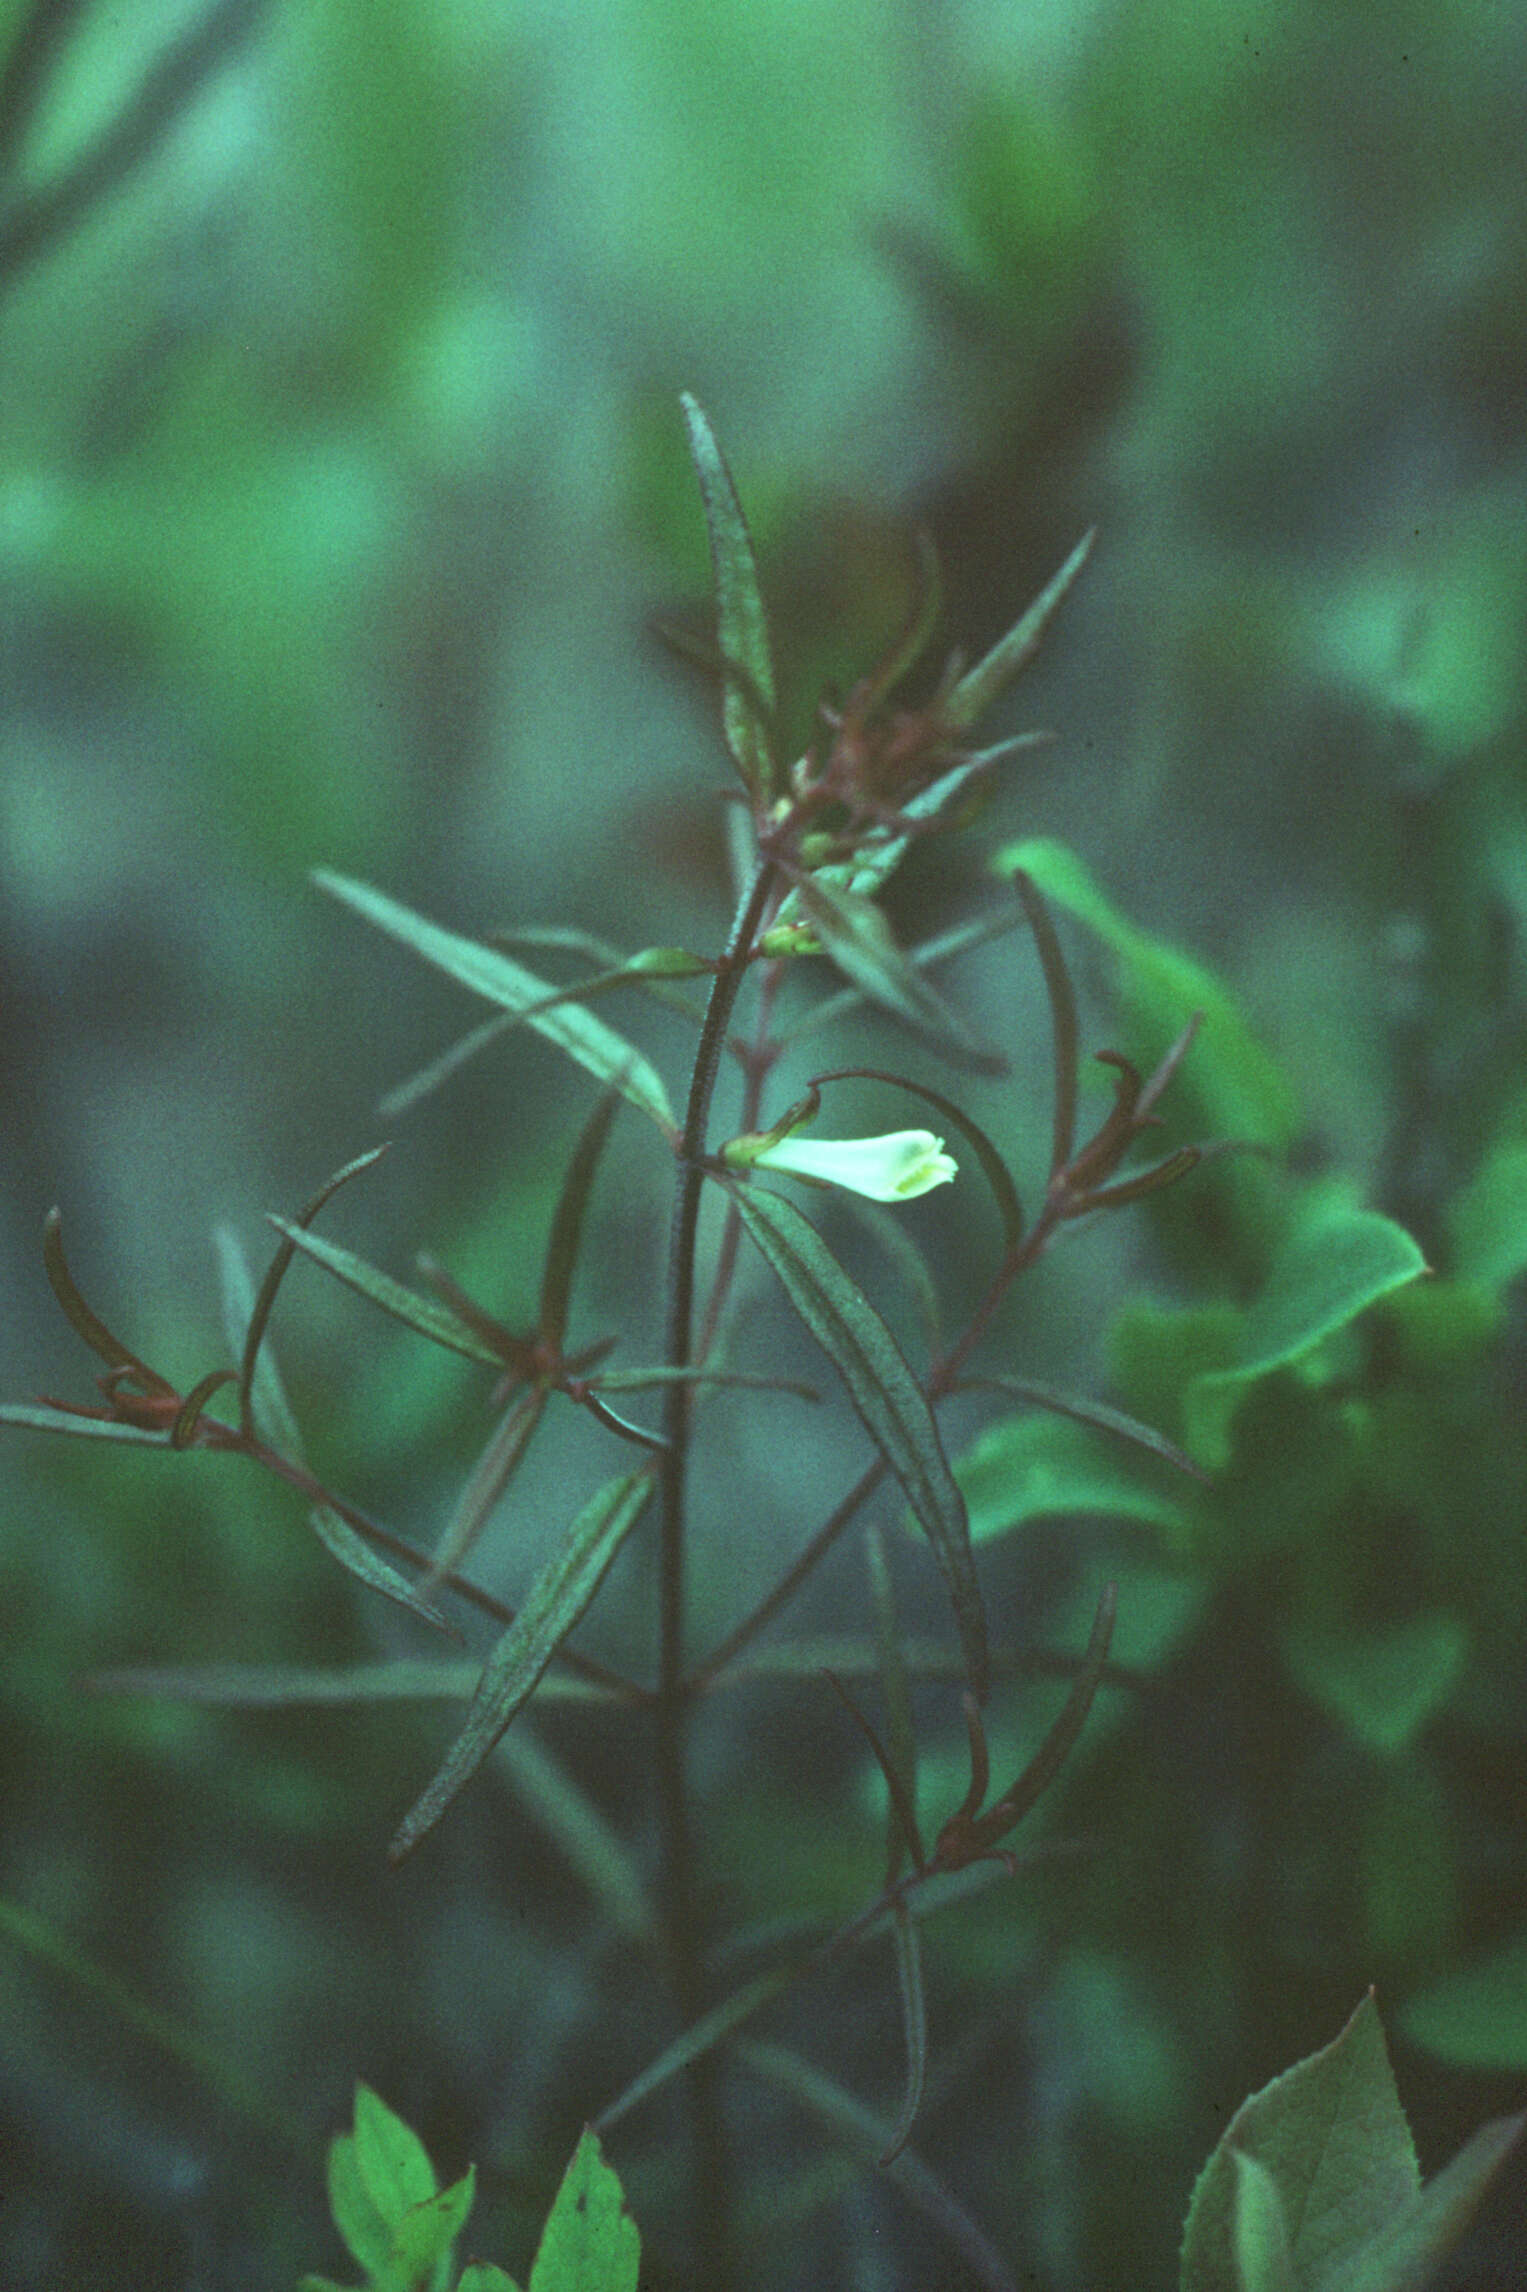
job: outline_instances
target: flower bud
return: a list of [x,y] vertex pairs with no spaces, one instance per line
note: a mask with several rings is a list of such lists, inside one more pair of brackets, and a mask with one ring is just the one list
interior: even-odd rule
[[780,1171],[813,1183],[839,1186],[874,1200],[890,1202],[912,1199],[954,1179],[958,1165],[944,1150],[944,1140],[925,1130],[910,1130],[855,1140],[809,1140],[791,1137],[770,1141],[755,1134],[734,1139],[723,1151],[723,1159],[734,1167]]

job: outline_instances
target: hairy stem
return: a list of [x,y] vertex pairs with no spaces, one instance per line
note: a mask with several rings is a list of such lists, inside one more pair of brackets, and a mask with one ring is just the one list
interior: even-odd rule
[[[656,1704],[656,1768],[662,1859],[661,1904],[674,2003],[682,2024],[692,2022],[704,2004],[703,1925],[697,1897],[685,1764],[689,1696],[684,1678],[685,1507],[692,1388],[677,1379],[666,1389],[663,1425],[666,1447],[660,1477],[659,1671]],[[710,1104],[733,1010],[757,934],[776,888],[776,869],[761,863],[740,907],[727,948],[716,970],[697,1051],[682,1136],[670,1252],[666,1364],[684,1370],[693,1364],[697,1235]],[[733,2277],[726,2143],[716,2088],[717,2064],[710,2058],[696,2062],[688,2075],[688,2096],[696,2172],[695,2237],[708,2285],[725,2292]]]

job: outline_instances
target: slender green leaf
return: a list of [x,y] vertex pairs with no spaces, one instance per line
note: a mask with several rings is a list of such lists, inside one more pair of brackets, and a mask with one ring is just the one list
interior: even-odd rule
[[1302,2292],[1293,2264],[1290,2231],[1276,2177],[1256,2158],[1238,2150],[1233,2155],[1235,2178],[1233,2226],[1233,2254],[1239,2292]]
[[[998,910],[990,916],[978,917],[905,950],[906,959],[916,970],[924,970],[1015,929],[1016,917]],[[790,1044],[828,1025],[836,1025],[866,999],[859,988],[846,985],[814,1005],[781,1033],[781,1040]]]
[[1052,1147],[1050,1173],[1052,1180],[1070,1161],[1075,1147],[1079,1031],[1074,991],[1064,953],[1046,905],[1032,876],[1022,867],[1012,869],[1012,880],[1035,939],[1051,1014],[1053,1084]]
[[961,676],[940,710],[945,721],[956,728],[971,725],[978,720],[1034,656],[1053,617],[1085,564],[1095,539],[1095,527],[1085,534],[1056,574],[1013,627],[973,668]]
[[495,1754],[505,1765],[520,1801],[562,1851],[618,1932],[637,1940],[650,1939],[654,1931],[653,1913],[641,1871],[624,1839],[546,1746],[524,1718],[504,1735]]
[[770,718],[775,706],[775,687],[766,613],[759,586],[751,539],[729,470],[704,412],[690,393],[680,394],[692,456],[701,490],[710,546],[719,650],[722,658],[724,738],[756,813],[764,810],[774,794],[774,767],[770,749]]
[[485,999],[523,1018],[547,1039],[606,1084],[612,1084],[672,1136],[676,1126],[661,1077],[644,1056],[592,1013],[558,999],[560,992],[493,948],[433,923],[357,880],[320,868],[313,880],[376,926]]
[[1391,1219],[1323,1195],[1297,1220],[1274,1260],[1265,1284],[1242,1318],[1234,1359],[1228,1367],[1199,1373],[1184,1394],[1184,1422],[1189,1444],[1211,1468],[1227,1463],[1231,1450],[1231,1429],[1242,1398],[1253,1383],[1299,1360],[1377,1301],[1427,1272],[1426,1260],[1413,1238]]
[[504,1365],[503,1353],[494,1351],[445,1304],[407,1288],[349,1251],[272,1214],[269,1221],[306,1255],[383,1310],[434,1343],[484,1365],[501,1369]]
[[[85,1675],[80,1684],[91,1693],[120,1694],[242,1708],[282,1708],[290,1706],[338,1706],[389,1701],[470,1701],[483,1667],[472,1659],[400,1659],[393,1661],[337,1667],[292,1667],[234,1663],[189,1667],[138,1666],[105,1668]],[[589,1692],[582,1681],[568,1681],[581,1695]]]
[[597,1169],[620,1097],[614,1084],[600,1096],[580,1134],[563,1181],[551,1227],[541,1287],[539,1329],[542,1337],[560,1350],[564,1338],[569,1301],[586,1208]]
[[893,1789],[887,1811],[887,1885],[893,1882],[899,1872],[903,1844],[911,1850],[919,1866],[925,1859],[917,1823],[917,1759],[906,1646],[896,1612],[894,1590],[883,1531],[878,1521],[867,1526],[865,1547],[870,1586],[870,1602],[876,1657],[886,1717],[888,1788],[894,1775],[905,1805],[898,1810]]
[[996,1074],[1006,1071],[1006,1060],[979,1040],[898,947],[879,908],[860,892],[833,885],[820,873],[797,884],[800,905],[829,958],[866,997],[896,1016],[951,1063],[970,1071]]
[[458,1567],[473,1548],[523,1458],[545,1410],[547,1388],[537,1385],[519,1396],[500,1419],[476,1463],[422,1581],[423,1590],[430,1591]]
[[[246,1391],[252,1431],[287,1457],[301,1462],[302,1452],[300,1432],[269,1344],[260,1345]],[[243,1361],[258,1294],[242,1245],[232,1227],[219,1224],[213,1235],[218,1260],[224,1335],[231,1349]],[[279,1249],[295,1254],[283,1240]]]
[[606,2132],[670,2080],[728,2037],[757,2011],[788,1988],[798,1975],[794,1967],[780,1967],[755,1977],[699,2019],[658,2055],[594,2121],[599,2131]]
[[[818,2069],[787,2048],[742,2039],[736,2049],[738,2059],[754,2074],[788,2093],[867,2165],[884,2151],[889,2130],[883,2120]],[[905,2149],[884,2169],[904,2200],[933,2223],[962,2258],[984,2292],[1017,2292],[1016,2281],[1003,2260],[968,2212],[915,2152]]]
[[892,1923],[907,2053],[907,2072],[904,2099],[885,2148],[876,2161],[884,2169],[906,2148],[922,2099],[927,2073],[927,2032],[919,1928],[902,1901],[893,1906]]
[[441,1630],[459,1638],[451,1622],[430,1597],[384,1557],[330,1505],[315,1505],[309,1513],[309,1524],[324,1547],[352,1577]]
[[1023,1214],[1012,1176],[990,1136],[953,1100],[929,1086],[887,1070],[858,1066],[813,1075],[809,1087],[814,1088],[834,1080],[858,1078],[880,1081],[915,1094],[931,1105],[966,1138],[975,1153],[994,1198],[1002,1224],[1005,1245],[1010,1252],[1017,1248],[1023,1232]]
[[[278,1247],[248,1312],[240,1349],[240,1425],[247,1439],[254,1429],[254,1390],[258,1376],[262,1341],[279,1288],[293,1256],[294,1244],[286,1238]],[[294,1224],[306,1230],[336,1191],[377,1162],[388,1150],[386,1143],[355,1158],[335,1173],[299,1212]],[[275,1376],[265,1379],[261,1387],[268,1409],[276,1393],[281,1397],[273,1405],[278,1422],[283,1419],[294,1443],[284,1453],[297,1456],[295,1424]],[[227,1256],[225,1248],[225,1301],[227,1296]]]
[[600,1392],[634,1392],[677,1382],[721,1389],[776,1391],[814,1403],[821,1401],[819,1391],[804,1381],[754,1372],[709,1370],[689,1367],[654,1366],[647,1368],[600,1372],[587,1381]]
[[619,2178],[604,2160],[597,2134],[585,2127],[546,2222],[529,2281],[529,2292],[636,2292],[640,2262],[640,2237],[627,2210]]
[[389,1848],[389,1859],[397,1864],[433,1826],[482,1763],[532,1693],[561,1642],[587,1609],[626,1535],[634,1525],[652,1490],[651,1473],[640,1470],[608,1482],[574,1519],[555,1553],[535,1580],[513,1624],[507,1630],[484,1669],[466,1724],[431,1783],[405,1818]]
[[779,1279],[798,1314],[837,1367],[857,1413],[930,1540],[948,1586],[971,1684],[978,1697],[986,1695],[988,1659],[984,1611],[973,1559],[964,1500],[950,1472],[932,1410],[888,1327],[829,1251],[807,1219],[781,1197],[748,1183],[732,1187],[740,1218]]
[[83,1415],[62,1407],[40,1402],[0,1404],[0,1422],[69,1436],[114,1440],[127,1443],[169,1448],[169,1427],[157,1430],[112,1419]]
[[1100,1597],[1086,1654],[1061,1710],[1036,1752],[1016,1781],[974,1826],[981,1831],[989,1826],[992,1839],[1003,1835],[1023,1819],[1059,1774],[1081,1734],[1099,1686],[1109,1651],[1117,1608],[1117,1585],[1110,1581]]
[[1421,2186],[1415,2153],[1389,2065],[1379,2018],[1370,1993],[1334,2042],[1272,2081],[1238,2109],[1198,2181],[1188,2216],[1182,2253],[1181,2292],[1241,2292],[1233,2247],[1238,2151],[1253,2158],[1272,2175],[1292,2230],[1292,2256],[1298,2283],[1334,2284],[1373,2238],[1414,2202]]
[[1032,839],[1002,848],[991,862],[997,874],[1009,876],[1022,869],[1049,899],[1086,924],[1116,956],[1120,969],[1120,998],[1132,1040],[1128,1046],[1144,1067],[1155,1064],[1196,1011],[1205,1014],[1202,1031],[1183,1084],[1206,1129],[1221,1136],[1256,1139],[1268,1145],[1287,1146],[1296,1136],[1301,1118],[1297,1097],[1285,1075],[1256,1039],[1231,994],[1210,970],[1174,947],[1136,928],[1107,900],[1082,862],[1064,845],[1049,839]]
[[1106,1433],[1155,1456],[1193,1479],[1206,1483],[1210,1476],[1183,1450],[1158,1431],[1126,1413],[1086,1397],[1071,1396],[1048,1384],[999,1374],[960,1381],[959,1390],[992,1390]]

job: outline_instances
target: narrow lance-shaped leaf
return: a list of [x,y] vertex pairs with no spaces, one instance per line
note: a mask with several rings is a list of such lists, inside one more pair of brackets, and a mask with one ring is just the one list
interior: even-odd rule
[[974,724],[1027,664],[1037,650],[1049,624],[1086,562],[1095,538],[1095,527],[1086,533],[1054,577],[1009,632],[976,665],[960,678],[942,705],[943,720],[957,728]]
[[640,1470],[608,1482],[573,1520],[558,1548],[534,1581],[521,1609],[487,1662],[465,1725],[434,1778],[402,1823],[389,1849],[389,1859],[397,1864],[417,1845],[475,1773],[533,1691],[560,1644],[587,1609],[616,1554],[643,1509],[653,1487],[650,1471]]
[[907,2054],[907,2078],[903,2102],[886,2147],[876,2161],[883,2169],[906,2147],[921,2103],[927,2072],[927,2033],[919,1928],[902,1900],[893,1906],[892,1921]]
[[888,1327],[831,1254],[811,1224],[789,1202],[755,1186],[744,1184],[732,1188],[739,1215],[805,1324],[837,1366],[854,1407],[929,1538],[947,1582],[972,1688],[983,1699],[989,1682],[985,1618],[972,1553],[964,1501],[950,1471],[931,1408]]
[[62,1309],[85,1343],[112,1367],[130,1371],[150,1392],[167,1393],[173,1389],[112,1333],[88,1305],[77,1288],[64,1257],[61,1235],[61,1212],[55,1207],[47,1213],[44,1228],[44,1262],[48,1280]]
[[1096,1429],[1153,1454],[1177,1470],[1205,1483],[1211,1477],[1182,1449],[1152,1427],[1126,1413],[1086,1397],[1071,1396],[1047,1384],[1005,1375],[961,1379],[957,1390],[991,1390]]
[[169,1429],[158,1430],[90,1414],[84,1414],[45,1402],[0,1404],[0,1423],[70,1436],[103,1439],[132,1444],[165,1447],[169,1446]]
[[1075,1143],[1079,1031],[1074,992],[1064,954],[1047,907],[1032,877],[1023,868],[1014,868],[1012,881],[1035,938],[1050,1008],[1054,1081],[1050,1177],[1055,1178],[1071,1159]]
[[677,1128],[662,1078],[648,1060],[605,1022],[578,1006],[559,999],[559,990],[491,947],[436,924],[362,882],[321,868],[313,880],[373,924],[486,1000],[516,1014],[602,1082],[614,1084],[671,1137]]
[[756,812],[772,800],[775,785],[768,719],[775,707],[775,686],[766,614],[758,582],[751,540],[729,470],[703,410],[690,394],[680,394],[692,458],[700,485],[710,545],[723,684],[722,699],[723,725],[727,745]]
[[888,1847],[886,1882],[889,1887],[900,1871],[902,1845],[908,1846],[919,1868],[925,1860],[916,1820],[917,1776],[916,1742],[904,1639],[896,1612],[895,1596],[883,1530],[877,1521],[868,1524],[865,1543],[873,1633],[886,1720],[888,1790],[895,1776],[903,1795],[908,1814],[898,1811],[893,1793],[887,1816]]
[[[242,1345],[239,1378],[240,1425],[246,1440],[254,1431],[256,1390],[268,1414],[293,1438],[287,1453],[295,1453],[295,1423],[275,1371],[260,1379],[260,1349],[279,1287],[294,1254],[295,1243],[288,1237],[279,1244],[249,1311]],[[357,1156],[335,1173],[299,1212],[294,1224],[306,1230],[336,1191],[377,1162],[389,1150],[385,1144]],[[235,1277],[235,1260],[226,1241],[222,1246],[226,1301]]]
[[353,1254],[274,1215],[269,1221],[305,1254],[395,1318],[437,1344],[488,1366],[502,1368],[505,1361],[444,1304],[408,1288]]
[[437,1605],[427,1595],[428,1587],[418,1589],[331,1506],[318,1504],[310,1511],[309,1520],[314,1532],[327,1551],[355,1579],[459,1640],[460,1635]]
[[523,1458],[544,1411],[547,1389],[541,1384],[521,1394],[500,1419],[476,1463],[421,1585],[428,1593],[460,1565],[473,1548]]
[[796,887],[802,910],[831,960],[867,998],[894,1014],[950,1062],[970,1071],[1001,1074],[1007,1064],[1000,1055],[976,1039],[961,1019],[897,947],[884,917],[872,900],[817,877],[802,878]]
[[539,1326],[540,1335],[560,1350],[565,1333],[568,1306],[587,1202],[619,1100],[618,1086],[613,1084],[600,1096],[579,1137],[562,1185],[552,1223],[541,1286]]

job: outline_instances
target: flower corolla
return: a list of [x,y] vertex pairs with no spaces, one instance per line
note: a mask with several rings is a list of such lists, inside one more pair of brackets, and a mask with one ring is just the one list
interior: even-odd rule
[[838,1186],[878,1201],[891,1202],[912,1199],[954,1179],[959,1165],[944,1149],[944,1140],[925,1130],[909,1130],[852,1140],[811,1140],[787,1137],[765,1145],[755,1138],[734,1139],[724,1152],[724,1159],[738,1166],[780,1171],[813,1183]]

